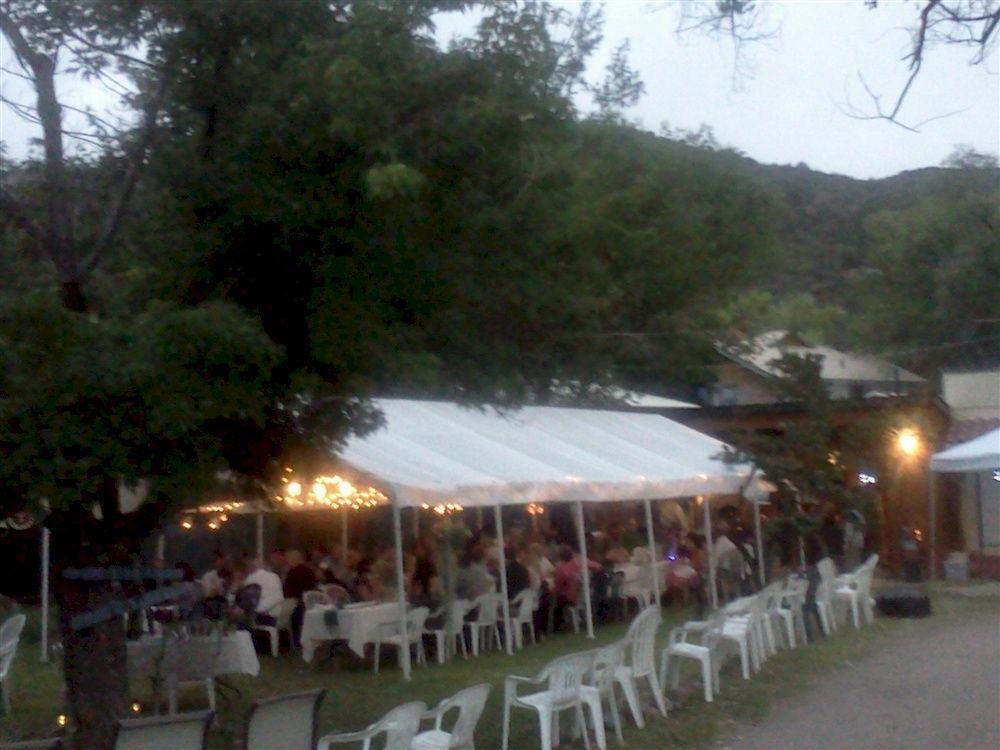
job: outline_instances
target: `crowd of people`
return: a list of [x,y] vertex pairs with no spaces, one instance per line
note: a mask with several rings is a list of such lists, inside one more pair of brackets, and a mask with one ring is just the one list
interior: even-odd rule
[[[209,616],[240,608],[258,624],[273,625],[281,602],[291,599],[297,603],[291,617],[293,640],[297,644],[304,610],[303,594],[318,587],[342,602],[395,601],[399,594],[393,547],[367,536],[364,545],[349,547],[316,545],[312,550],[273,549],[266,560],[245,556],[234,558],[218,552],[211,567],[198,578],[186,563],[177,563],[190,592],[188,604],[200,606]],[[512,599],[529,587],[537,598],[535,631],[543,635],[566,627],[566,612],[580,603],[584,564],[588,567],[594,616],[598,622],[612,618],[622,611],[623,569],[631,565],[642,576],[650,576],[651,561],[645,524],[638,515],[623,511],[618,517],[606,518],[587,535],[587,559],[578,552],[572,526],[545,523],[512,527],[503,538],[507,596]],[[734,506],[717,513],[710,546],[702,534],[675,522],[654,525],[655,553],[665,575],[659,587],[667,602],[692,603],[700,613],[708,607],[709,555],[713,558],[720,602],[753,592],[757,585],[759,563],[753,535]],[[409,604],[436,608],[449,599],[473,600],[480,595],[501,590],[499,544],[489,527],[468,528],[462,520],[451,518],[442,520],[405,544],[403,580]],[[241,596],[251,586],[255,596]]]

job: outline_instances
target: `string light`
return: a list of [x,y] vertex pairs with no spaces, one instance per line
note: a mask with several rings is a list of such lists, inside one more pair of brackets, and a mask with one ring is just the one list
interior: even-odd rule
[[137,714],[141,712],[141,704],[137,702],[134,702],[131,706],[131,708],[132,712]]
[[65,727],[68,720],[66,714],[59,714],[57,717],[56,722],[59,727]]
[[425,510],[430,510],[437,514],[442,516],[449,515],[461,512],[465,509],[462,506],[456,503],[449,503],[432,505],[424,503],[421,507]]
[[[346,509],[359,510],[363,508],[370,508],[388,502],[386,496],[372,487],[363,488],[354,486],[351,482],[338,475],[321,475],[314,478],[310,484],[306,485],[292,476],[284,476],[281,481],[284,485],[283,492],[275,495],[275,499],[289,508]],[[286,474],[290,474],[290,469],[286,467]]]
[[191,529],[193,525],[191,521],[187,519],[184,519],[180,524],[182,528],[186,530],[190,530]]
[[536,516],[545,514],[545,509],[543,505],[534,503],[529,503],[526,508],[527,512],[530,516]]

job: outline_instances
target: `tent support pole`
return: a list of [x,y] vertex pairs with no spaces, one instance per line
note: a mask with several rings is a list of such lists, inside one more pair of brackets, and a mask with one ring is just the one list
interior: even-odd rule
[[706,540],[707,554],[709,573],[710,600],[713,611],[718,609],[718,594],[716,582],[716,575],[714,553],[714,541],[712,535],[710,505],[710,495],[706,495],[702,497],[702,502],[704,518],[704,528]]
[[49,598],[50,540],[50,530],[43,525],[41,540],[41,608],[39,645],[40,649],[40,661],[47,664],[49,660],[48,638]]
[[936,520],[937,492],[938,484],[936,475],[929,471],[928,476],[928,515],[929,561],[930,565],[929,580],[937,580],[937,518]]
[[256,552],[257,558],[264,562],[264,516],[262,512],[258,512],[255,519],[256,525]]
[[753,508],[756,540],[759,582],[762,588],[766,585],[766,562],[764,557],[764,553],[762,537],[762,526],[760,508],[759,502],[753,500]]
[[345,507],[341,507],[341,541],[342,553],[341,551],[342,558],[346,559],[346,555],[348,547],[348,509]]
[[156,559],[161,563],[165,563],[165,533],[161,531],[157,536],[156,553]]
[[403,559],[401,519],[400,509],[394,496],[389,496],[392,503],[395,555],[396,579],[398,595],[400,644],[399,649],[399,659],[405,681],[409,681],[411,677],[411,669],[409,643],[407,632],[406,592]]
[[582,568],[581,572],[585,611],[585,616],[588,638],[594,639],[593,618],[590,585],[589,560],[587,551],[586,536],[582,501],[577,501],[575,505],[577,530],[578,534]]
[[497,545],[500,567],[500,590],[502,598],[502,609],[504,621],[504,628],[506,651],[508,655],[513,655],[513,633],[511,627],[509,596],[507,577],[506,557],[501,506],[499,504],[494,507],[494,515]]
[[651,500],[647,498],[644,502],[647,531],[647,537],[650,555],[651,577],[653,588],[654,598],[654,602],[658,607],[660,603],[660,583],[658,573],[658,563],[655,550],[655,538],[653,526],[653,517],[652,513]]

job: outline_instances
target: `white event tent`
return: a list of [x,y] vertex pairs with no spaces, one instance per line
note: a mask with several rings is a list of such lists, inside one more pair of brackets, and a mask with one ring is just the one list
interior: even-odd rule
[[[966,442],[955,445],[932,456],[930,462],[930,470],[934,473],[963,473],[985,471],[1000,469],[1000,427]],[[931,567],[932,575],[936,574],[936,527],[937,483],[932,481],[929,495],[930,543]]]
[[[368,436],[352,439],[340,453],[339,460],[391,499],[394,517],[399,603],[404,607],[400,508],[452,502],[468,507],[494,506],[501,570],[500,579],[505,621],[509,630],[501,506],[543,502],[574,502],[581,555],[587,556],[582,502],[644,501],[651,552],[653,547],[651,500],[703,496],[707,539],[711,545],[708,496],[743,494],[754,501],[760,555],[759,506],[768,489],[765,483],[750,477],[750,468],[733,466],[723,461],[724,443],[656,414],[554,407],[529,406],[512,413],[472,409],[448,402],[380,399],[374,403],[384,416],[384,426]],[[585,611],[588,636],[594,637],[587,567],[583,565]],[[400,649],[405,675],[409,673],[409,650]],[[714,584],[714,566],[709,574]]]
[[[753,501],[759,559],[763,560],[759,507],[771,487],[752,475],[750,467],[729,465],[722,458],[726,444],[657,414],[555,407],[531,406],[508,412],[471,408],[450,402],[376,398],[374,404],[384,417],[384,424],[368,436],[351,438],[335,457],[348,477],[369,484],[389,498],[393,515],[396,573],[401,612],[400,629],[405,643],[405,600],[401,520],[401,508],[453,503],[468,507],[494,506],[500,568],[500,580],[508,653],[511,645],[501,506],[548,502],[573,502],[581,555],[587,555],[582,503],[644,501],[649,545],[653,554],[652,500],[703,497],[705,535],[711,549],[710,495],[741,495]],[[588,568],[582,566],[587,634],[593,637]],[[262,552],[261,506],[248,504],[239,512],[258,513],[258,552]],[[405,645],[398,649],[405,677],[410,678],[410,651]],[[711,589],[715,605],[715,565],[709,554]]]

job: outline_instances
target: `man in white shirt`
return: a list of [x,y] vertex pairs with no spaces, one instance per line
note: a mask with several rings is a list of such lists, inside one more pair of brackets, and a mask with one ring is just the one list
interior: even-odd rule
[[226,556],[220,552],[215,555],[212,569],[205,573],[199,580],[203,593],[204,599],[211,599],[220,597],[226,595],[226,581],[229,576],[229,562]]
[[256,610],[258,623],[272,626],[276,621],[274,613],[270,611],[284,599],[281,577],[266,568],[262,560],[258,559],[249,560],[250,574],[244,579],[243,585],[257,584],[260,588],[261,594]]

